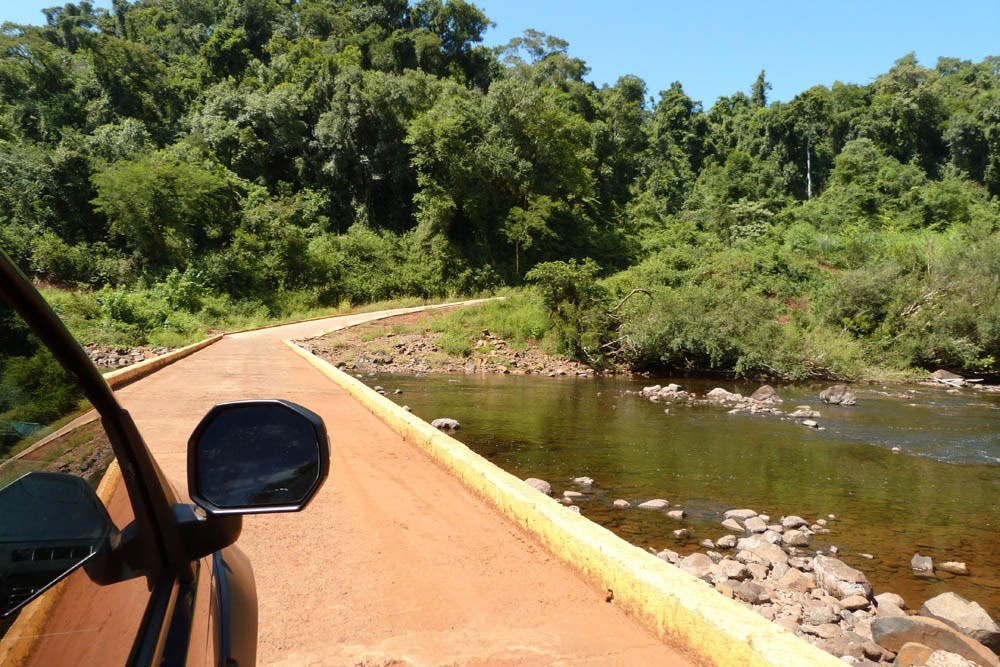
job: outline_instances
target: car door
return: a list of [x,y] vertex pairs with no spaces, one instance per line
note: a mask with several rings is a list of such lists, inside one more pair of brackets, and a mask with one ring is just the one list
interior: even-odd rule
[[196,428],[188,444],[188,487],[197,506],[180,502],[127,414],[84,352],[33,287],[0,250],[0,665],[254,665],[257,627],[256,596],[249,560],[234,547],[245,514],[301,511],[321,488],[329,470],[329,443],[322,419],[302,406],[278,399],[239,401],[214,406]]
[[[7,280],[0,301],[0,513],[0,605],[8,614],[0,620],[0,663],[42,665],[87,664],[126,664],[150,649],[152,625],[157,597],[164,578],[164,564],[151,512],[144,499],[146,480],[136,473],[135,463],[126,455],[121,424],[113,423],[114,406],[104,405],[108,419],[102,418],[77,375],[71,375],[31,324],[12,307],[17,283]],[[89,535],[77,501],[83,496],[81,484],[93,490],[109,521],[105,536]],[[132,544],[131,561],[115,572],[99,572],[98,551]],[[127,483],[122,470],[128,471],[131,480]],[[42,480],[29,487],[26,480]]]

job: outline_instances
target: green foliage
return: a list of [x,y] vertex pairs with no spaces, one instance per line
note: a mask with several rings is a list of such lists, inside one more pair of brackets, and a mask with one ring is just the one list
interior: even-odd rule
[[177,267],[190,262],[199,249],[204,250],[228,234],[236,207],[237,190],[227,177],[213,166],[194,164],[171,152],[161,151],[132,161],[120,161],[94,175],[93,180],[97,195],[93,201],[94,209],[108,218],[110,232],[123,240],[123,249],[137,257],[142,264],[157,268]]
[[[28,422],[45,426],[74,410],[83,398],[79,386],[66,373],[44,345],[39,342],[19,317],[5,304],[0,309],[0,339],[3,343],[0,353],[0,420]],[[0,454],[14,442],[0,434]]]
[[937,365],[999,373],[995,261],[1000,215],[1000,59],[976,63],[944,58],[932,69],[905,55],[872,83],[815,86],[787,102],[769,102],[766,73],[705,109],[676,82],[652,100],[644,82],[631,75],[601,87],[585,81],[589,69],[565,40],[531,29],[495,51],[479,44],[492,22],[467,1],[115,0],[110,12],[83,2],[45,10],[44,27],[5,25],[0,38],[0,244],[32,275],[51,284],[82,289],[78,301],[56,296],[60,306],[92,339],[182,342],[215,325],[257,322],[289,313],[390,299],[436,298],[532,282],[538,293],[513,311],[484,310],[525,336],[535,330],[552,347],[587,360],[802,377]]
[[536,265],[526,276],[527,280],[536,284],[543,303],[556,324],[557,347],[559,351],[574,356],[581,356],[594,364],[603,364],[604,346],[613,324],[608,313],[608,291],[596,281],[601,268],[592,260],[588,258],[578,264],[574,259],[567,262],[547,262]]

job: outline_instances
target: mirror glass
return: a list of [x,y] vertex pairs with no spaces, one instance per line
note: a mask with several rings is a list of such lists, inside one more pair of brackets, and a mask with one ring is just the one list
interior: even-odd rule
[[320,472],[320,443],[315,428],[308,418],[283,405],[255,403],[243,406],[236,404],[225,406],[214,413],[195,442],[198,491],[203,498],[221,509],[291,505],[305,501],[318,480]]
[[77,476],[63,473],[35,471],[27,474],[0,490],[0,514],[4,519],[0,524],[0,613],[7,614],[87,561],[109,550],[111,541],[117,534],[106,510],[86,480]]

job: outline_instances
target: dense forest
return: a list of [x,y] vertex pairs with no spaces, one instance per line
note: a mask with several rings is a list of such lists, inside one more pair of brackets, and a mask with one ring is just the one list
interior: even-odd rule
[[490,19],[466,0],[115,0],[111,12],[84,2],[44,10],[45,26],[2,24],[0,41],[0,246],[45,287],[64,316],[96,322],[122,342],[163,341],[233,311],[281,314],[309,308],[411,296],[433,298],[520,286],[509,307],[545,311],[547,319],[533,335],[591,363],[785,377],[882,375],[943,367],[975,373],[1000,370],[1000,57],[978,63],[943,58],[931,69],[906,55],[870,84],[815,86],[786,103],[769,101],[766,75],[706,108],[676,84],[653,95],[635,75],[601,87],[585,81],[589,68],[558,38],[531,30],[501,48],[480,44]]

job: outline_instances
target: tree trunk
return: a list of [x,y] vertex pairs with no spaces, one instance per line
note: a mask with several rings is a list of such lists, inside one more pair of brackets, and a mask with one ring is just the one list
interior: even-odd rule
[[807,162],[807,200],[811,201],[811,192],[812,188],[811,179],[811,130],[807,142],[807,148],[806,152]]

